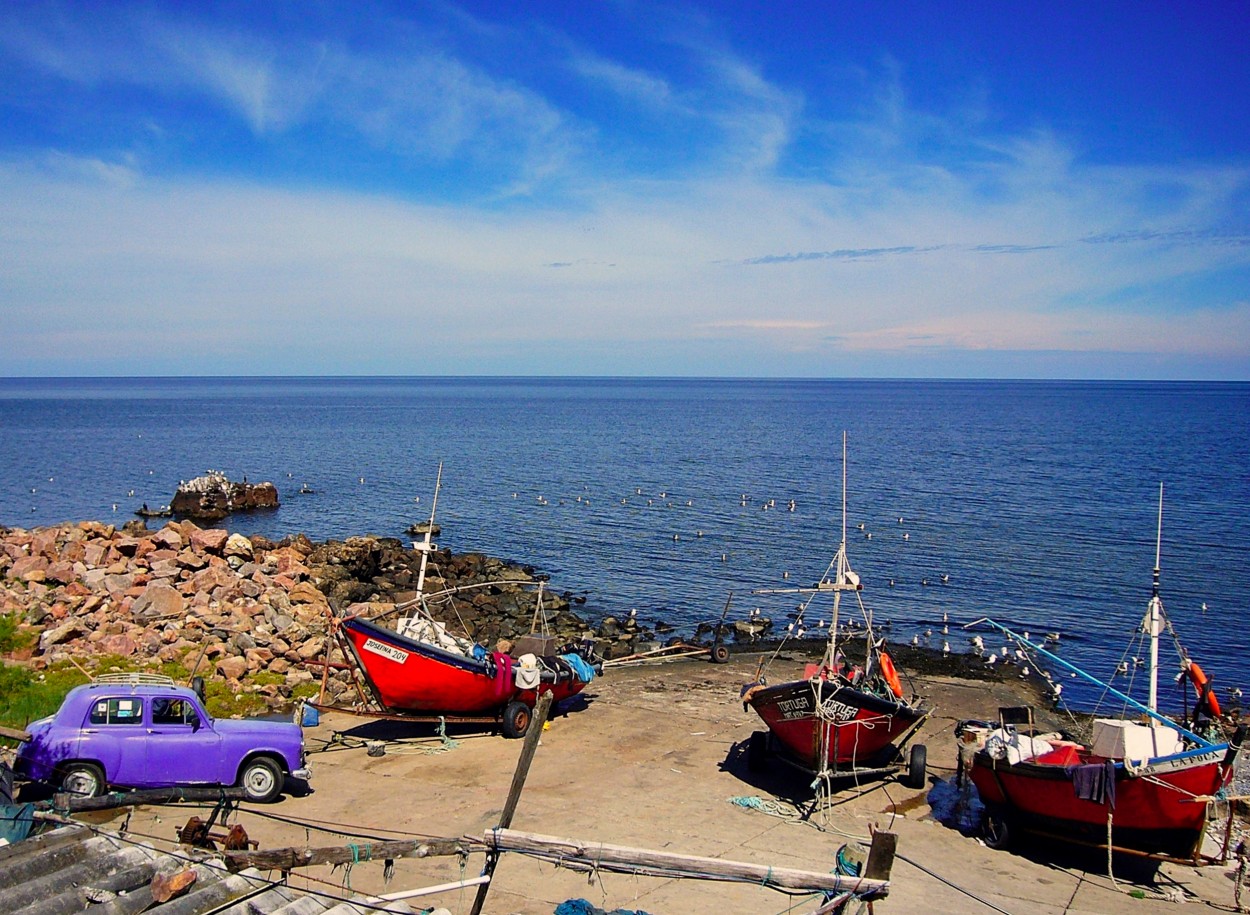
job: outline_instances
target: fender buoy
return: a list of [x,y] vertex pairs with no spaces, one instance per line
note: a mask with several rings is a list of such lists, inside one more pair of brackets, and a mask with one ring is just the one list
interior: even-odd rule
[[879,655],[879,663],[882,674],[890,688],[897,698],[902,699],[903,694],[900,677],[889,655],[882,651]]
[[1210,685],[1209,680],[1199,665],[1191,660],[1186,671],[1196,690],[1199,705],[1205,704],[1209,713],[1217,719],[1221,713],[1218,699]]

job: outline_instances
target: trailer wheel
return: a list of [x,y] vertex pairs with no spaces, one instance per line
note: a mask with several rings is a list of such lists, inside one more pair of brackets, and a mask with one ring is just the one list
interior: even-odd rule
[[996,850],[1006,849],[1010,845],[1012,837],[1008,819],[1002,808],[990,807],[986,811],[983,826],[983,838],[987,846]]
[[726,645],[716,644],[711,648],[710,659],[714,663],[719,664],[723,664],[728,662],[730,655],[729,650]]
[[911,747],[906,777],[903,781],[907,787],[915,789],[924,788],[926,780],[927,751],[925,745],[917,744]]
[[501,724],[502,732],[506,738],[513,739],[524,737],[532,721],[532,709],[524,703],[519,701],[512,701],[506,706],[503,713]]
[[748,770],[752,772],[764,772],[769,768],[767,759],[768,753],[768,733],[761,731],[755,731],[750,736],[747,749],[747,758]]

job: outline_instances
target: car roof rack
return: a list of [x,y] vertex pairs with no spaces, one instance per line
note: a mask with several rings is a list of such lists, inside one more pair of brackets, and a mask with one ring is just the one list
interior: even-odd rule
[[168,686],[176,685],[174,679],[166,675],[141,672],[126,672],[124,673],[106,673],[97,675],[91,682],[105,684],[151,685]]

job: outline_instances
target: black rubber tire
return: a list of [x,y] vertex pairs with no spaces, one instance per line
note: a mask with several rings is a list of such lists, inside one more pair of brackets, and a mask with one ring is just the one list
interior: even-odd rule
[[83,797],[87,798],[100,796],[104,793],[107,787],[105,776],[100,767],[94,763],[80,762],[72,762],[62,767],[60,781],[61,790],[76,797]]
[[1008,848],[1012,839],[1012,833],[1007,816],[1001,808],[987,807],[982,828],[982,837],[987,847],[997,850],[1002,850]]
[[911,747],[909,756],[907,773],[902,783],[907,787],[915,789],[920,789],[925,787],[927,780],[926,770],[927,762],[927,750],[925,744],[916,744]]
[[723,664],[728,662],[730,657],[729,649],[725,645],[717,644],[711,648],[710,655],[711,662],[717,664]]
[[528,730],[533,716],[533,711],[528,705],[519,701],[512,701],[505,707],[501,721],[501,727],[503,734],[506,738],[513,739],[524,737]]
[[768,770],[768,733],[763,731],[755,731],[750,736],[747,748],[747,765],[749,771],[759,773]]
[[248,800],[258,803],[270,803],[280,796],[284,783],[284,775],[280,766],[270,757],[256,757],[247,763],[240,774],[238,785],[246,792]]

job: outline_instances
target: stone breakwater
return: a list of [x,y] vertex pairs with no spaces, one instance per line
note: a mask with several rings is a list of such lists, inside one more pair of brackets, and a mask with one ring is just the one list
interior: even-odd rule
[[[39,669],[69,658],[90,669],[100,658],[121,656],[141,668],[177,662],[203,676],[222,676],[233,692],[256,691],[273,710],[288,707],[294,690],[320,679],[320,669],[304,662],[320,660],[344,661],[330,631],[333,617],[345,614],[382,615],[414,596],[421,556],[397,540],[367,536],[315,544],[303,535],[274,542],[259,536],[248,537],[182,520],[149,531],[140,521],[122,527],[87,521],[31,530],[0,528],[0,614],[13,615],[34,641],[20,659]],[[543,590],[541,609],[537,604],[537,577],[533,570],[481,554],[431,553],[424,590],[428,594],[459,587],[458,595],[433,602],[436,618],[490,648],[529,632],[538,617],[561,642],[598,637],[597,650],[607,658],[631,653],[636,637],[647,637],[630,621],[603,620],[598,633],[570,610],[569,596]],[[327,686],[332,701],[349,689],[348,673],[336,670]]]

